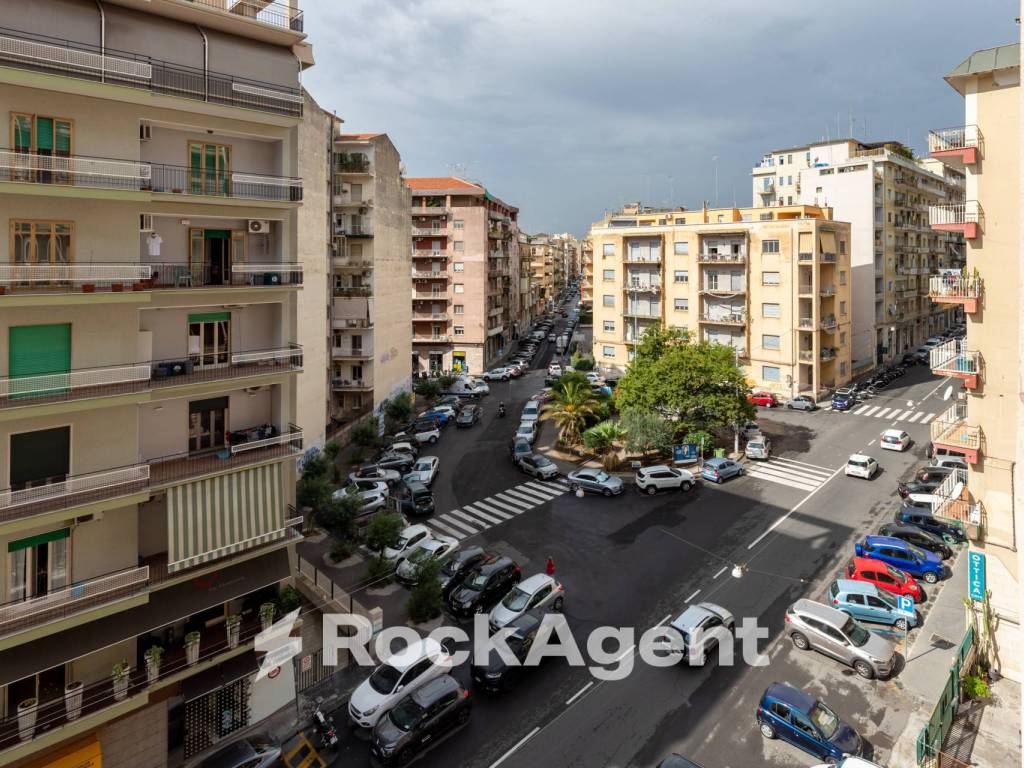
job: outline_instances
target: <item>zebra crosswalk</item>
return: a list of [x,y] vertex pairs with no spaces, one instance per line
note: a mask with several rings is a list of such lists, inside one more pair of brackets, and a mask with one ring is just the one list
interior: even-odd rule
[[462,540],[513,519],[520,514],[566,493],[569,489],[566,480],[560,479],[544,482],[538,480],[527,482],[441,514],[436,514],[423,522],[436,533]]
[[937,414],[933,412],[927,412],[902,406],[894,407],[874,406],[867,404],[856,407],[849,412],[854,415],[877,418],[900,422],[925,424],[930,422]]
[[826,482],[834,473],[834,469],[780,457],[774,457],[766,461],[747,461],[744,465],[745,472],[748,476],[806,491],[813,491]]

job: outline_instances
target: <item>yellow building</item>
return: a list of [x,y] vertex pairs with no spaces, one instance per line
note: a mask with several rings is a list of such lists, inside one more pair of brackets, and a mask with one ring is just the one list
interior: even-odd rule
[[656,210],[633,204],[591,226],[594,331],[593,354],[601,369],[622,371],[632,357],[634,345],[651,326],[686,328],[697,338],[733,346],[752,386],[787,397],[804,392],[818,396],[849,381],[851,374],[850,225],[831,219],[831,209],[800,205],[761,209]]
[[[966,269],[961,273],[931,278],[930,295],[933,302],[962,307],[967,319],[967,336],[964,342],[951,341],[931,353],[934,372],[963,379],[967,393],[930,424],[933,445],[966,454],[969,470],[950,479],[939,492],[946,500],[936,513],[966,523],[973,539],[972,548],[987,553],[987,579],[997,620],[997,665],[1002,674],[1020,681],[1023,652],[1020,635],[1020,569],[1024,524],[1015,512],[1024,482],[1021,466],[1024,409],[1020,398],[1021,355],[1020,124],[1020,49],[1014,44],[974,52],[944,79],[965,98],[965,125],[929,133],[930,155],[967,174],[964,201],[931,207],[930,224],[936,231],[961,233],[966,242]],[[968,494],[961,493],[965,478]]]

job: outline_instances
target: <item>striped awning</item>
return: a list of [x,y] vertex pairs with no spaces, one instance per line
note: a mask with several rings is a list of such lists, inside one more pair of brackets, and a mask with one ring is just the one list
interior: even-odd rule
[[168,492],[169,556],[168,571],[173,572],[261,545],[286,536],[285,519],[285,502],[281,464],[273,464],[172,487]]

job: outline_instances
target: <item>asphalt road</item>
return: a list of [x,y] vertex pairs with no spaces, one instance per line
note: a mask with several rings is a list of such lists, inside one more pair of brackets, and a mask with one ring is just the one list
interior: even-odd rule
[[[758,698],[767,684],[776,679],[809,686],[858,726],[884,757],[906,714],[888,698],[893,681],[856,682],[828,660],[796,656],[778,637],[785,608],[798,597],[820,590],[852,551],[852,541],[893,514],[895,483],[923,460],[928,424],[901,423],[917,442],[906,455],[877,450],[877,437],[891,421],[858,414],[761,411],[758,422],[774,440],[775,456],[790,460],[767,479],[750,476],[680,494],[638,495],[631,489],[619,498],[560,496],[465,540],[511,556],[521,565],[524,577],[540,571],[550,555],[567,590],[565,616],[585,657],[586,637],[597,626],[632,627],[637,635],[683,610],[687,603],[710,599],[728,608],[738,617],[758,617],[771,635],[760,647],[772,659],[769,667],[652,668],[636,659],[632,673],[622,682],[597,682],[589,671],[551,658],[525,676],[518,687],[501,695],[473,694],[474,710],[468,725],[433,746],[415,764],[441,767],[654,766],[670,752],[680,752],[711,768],[727,766],[808,766],[815,761],[787,746],[763,741],[753,721]],[[525,482],[508,458],[508,443],[523,403],[543,385],[544,372],[537,369],[510,384],[492,383],[482,422],[470,430],[449,430],[433,451],[442,461],[434,489],[438,512],[457,508]],[[870,404],[929,413],[944,411],[943,386],[924,368],[915,369]],[[840,469],[855,451],[868,451],[879,460],[883,471],[871,482],[845,478]],[[334,765],[369,765],[366,744],[349,735]],[[536,365],[545,368],[553,350],[542,347]],[[509,407],[506,419],[495,416],[499,398]],[[471,689],[467,665],[454,672]],[[730,576],[735,563],[745,567],[742,579]]]

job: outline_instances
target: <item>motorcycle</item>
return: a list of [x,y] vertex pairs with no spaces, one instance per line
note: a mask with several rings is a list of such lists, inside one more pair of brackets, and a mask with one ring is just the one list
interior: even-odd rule
[[312,713],[312,719],[314,727],[320,738],[322,747],[326,748],[337,749],[339,741],[333,718],[323,713],[321,705],[323,700],[317,699],[316,705]]
[[500,403],[498,407],[498,414],[499,418],[504,418],[505,416],[506,411],[504,403]]

